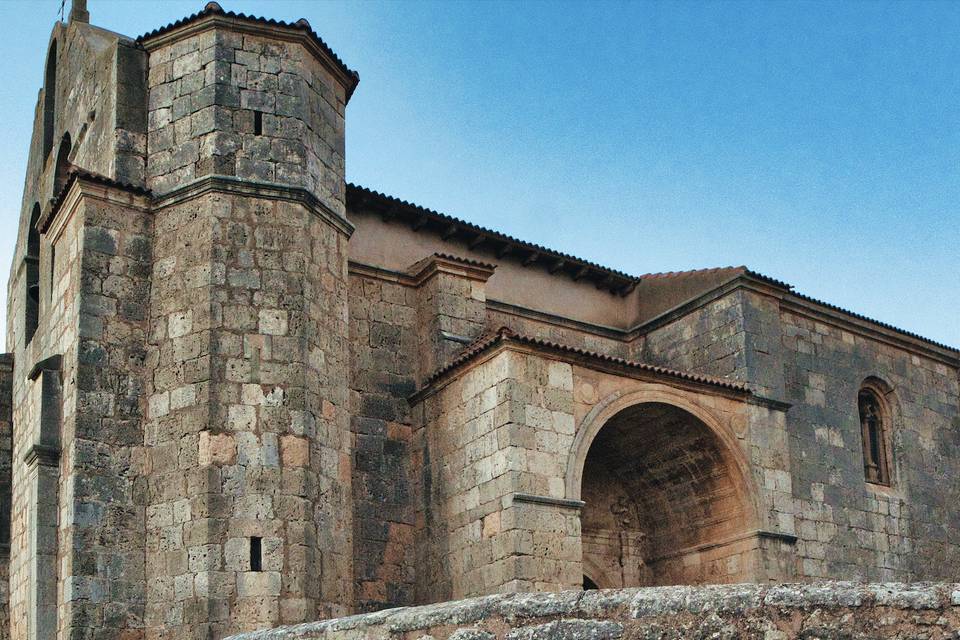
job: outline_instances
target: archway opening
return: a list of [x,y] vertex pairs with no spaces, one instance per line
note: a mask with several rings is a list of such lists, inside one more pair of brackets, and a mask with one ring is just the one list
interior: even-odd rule
[[604,424],[591,444],[584,463],[581,492],[585,505],[582,515],[582,535],[584,564],[594,568],[594,579],[601,588],[680,584],[728,583],[748,580],[754,543],[749,535],[750,511],[745,502],[742,476],[732,455],[717,435],[701,419],[674,405],[653,402],[634,405],[619,412]]
[[57,197],[65,185],[68,177],[71,166],[69,158],[72,148],[71,136],[68,131],[62,138],[60,144],[56,161],[54,184],[53,196]]
[[54,140],[54,129],[56,105],[57,48],[57,41],[53,40],[49,49],[45,72],[44,87],[43,110],[42,150],[44,160],[50,154]]

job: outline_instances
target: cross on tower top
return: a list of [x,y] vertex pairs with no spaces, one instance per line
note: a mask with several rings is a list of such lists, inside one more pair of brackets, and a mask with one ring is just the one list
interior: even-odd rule
[[[72,0],[71,12],[69,18],[70,22],[76,22],[89,23],[89,12],[87,9],[87,0]],[[63,4],[61,3],[61,8]]]

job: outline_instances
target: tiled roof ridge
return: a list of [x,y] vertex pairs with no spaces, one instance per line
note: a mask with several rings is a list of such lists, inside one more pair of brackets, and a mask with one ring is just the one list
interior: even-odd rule
[[737,271],[742,272],[746,271],[746,267],[724,266],[726,267],[713,267],[685,270],[648,273],[639,276],[640,279],[665,279],[686,276],[713,273],[724,271]]
[[697,383],[720,387],[740,392],[751,393],[745,384],[715,377],[686,372],[592,351],[519,333],[508,327],[503,326],[494,331],[486,332],[469,345],[454,360],[438,369],[424,381],[424,387],[428,386],[447,373],[455,369],[499,343],[512,341],[594,359],[613,364]]
[[224,10],[218,2],[212,1],[207,3],[201,11],[150,31],[136,38],[136,43],[141,43],[146,40],[163,34],[188,24],[196,20],[212,15],[217,15],[266,25],[303,30],[333,61],[346,75],[354,79],[352,86],[348,88],[346,98],[348,102],[359,81],[359,73],[351,69],[313,29],[309,22],[303,17],[294,23],[236,12]]
[[476,260],[448,253],[440,252],[435,252],[431,255],[434,257],[452,261],[475,267],[491,270],[495,270],[497,265]]
[[749,276],[765,282],[772,285],[788,290],[792,290],[793,286],[785,282],[757,272],[744,265],[734,266],[714,267],[688,270],[684,270],[650,273],[639,276],[639,280],[650,279],[667,279],[695,275],[701,275],[724,272],[730,272]]
[[67,177],[60,189],[51,200],[51,205],[46,215],[42,216],[38,223],[38,231],[45,232],[73,184],[76,180],[81,179],[107,186],[122,189],[138,195],[152,196],[152,192],[147,188],[125,181],[119,180],[76,166],[72,166],[67,173]]
[[540,245],[513,237],[501,232],[481,226],[459,218],[378,191],[355,183],[348,183],[347,188],[399,205],[411,208],[423,213],[474,231],[491,235],[500,240],[577,263],[585,265],[621,278],[633,281],[639,281],[636,276],[617,270],[568,254]]

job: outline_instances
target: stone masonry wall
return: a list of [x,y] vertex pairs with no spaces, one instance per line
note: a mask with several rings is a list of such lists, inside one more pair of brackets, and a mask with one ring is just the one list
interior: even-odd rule
[[[898,580],[937,579],[956,575],[960,568],[959,512],[950,506],[960,500],[960,487],[951,479],[958,477],[958,377],[956,368],[941,360],[917,354],[821,316],[812,315],[787,301],[740,288],[644,336],[644,358],[661,365],[742,379],[760,394],[792,404],[786,414],[787,456],[765,445],[755,448],[751,463],[759,467],[788,465],[789,474],[780,480],[771,475],[769,482],[790,488],[790,494],[777,497],[772,514],[796,533],[796,575],[811,579],[860,577],[869,580]],[[888,488],[865,482],[857,398],[860,386],[868,379],[879,381],[888,393],[892,486]]]
[[580,584],[579,516],[575,510],[517,500],[517,493],[563,498],[562,459],[573,437],[570,365],[505,351],[464,372],[422,403],[422,419],[417,436],[423,452],[423,473],[419,488],[422,501],[418,587],[418,600],[427,601],[491,592],[554,589]]
[[232,640],[377,640],[388,637],[404,640],[537,640],[556,637],[566,640],[678,640],[692,638],[719,638],[759,640],[882,638],[889,640],[956,640],[960,626],[960,584],[893,584],[816,583],[807,585],[731,585],[707,587],[668,587],[599,591],[570,591],[554,594],[504,594],[421,607],[399,609],[235,636]]
[[343,88],[302,45],[216,28],[154,48],[149,47],[148,187],[161,194],[207,175],[225,175],[259,182],[278,183],[307,188],[332,212],[345,217],[344,170],[344,133],[345,93]]
[[0,354],[0,510],[0,574],[0,640],[10,640],[9,576],[12,482],[13,410],[12,404],[13,396],[13,357],[9,354]]
[[748,379],[744,309],[740,292],[732,292],[665,325],[647,333],[634,346],[641,361],[685,371],[744,381]]
[[[61,624],[65,637],[89,634],[124,636],[142,630],[145,585],[143,559],[142,413],[143,386],[151,263],[152,218],[141,203],[116,203],[85,196],[82,209],[82,232],[77,241],[80,257],[79,308],[70,320],[80,327],[75,369],[65,368],[65,387],[76,387],[76,404],[65,402],[62,441],[62,480],[60,524]],[[69,299],[69,292],[60,287],[52,293],[57,300]],[[59,251],[72,249],[58,241]]]
[[[418,315],[419,345],[418,354],[420,377],[424,379],[445,364],[451,361],[464,347],[464,343],[451,340],[446,336],[451,334],[467,341],[475,340],[483,333],[486,317],[484,282],[442,271],[428,276],[418,287]],[[432,259],[428,259],[428,263],[437,263]]]
[[[19,639],[56,632],[58,619],[57,604],[62,585],[58,585],[56,568],[60,559],[71,551],[58,544],[57,527],[60,513],[73,513],[72,505],[66,495],[58,458],[26,461],[27,453],[48,437],[60,442],[61,420],[71,420],[75,415],[77,405],[76,380],[79,353],[83,239],[81,216],[74,216],[54,233],[47,234],[41,245],[40,268],[40,300],[41,324],[30,345],[23,346],[18,338],[13,377],[13,480],[11,527],[10,601],[11,637]],[[43,376],[33,379],[28,376],[36,363],[48,356],[62,354],[62,377],[69,381],[60,398],[45,397]],[[63,417],[54,424],[44,424],[43,410],[54,408],[45,405],[63,403]],[[52,253],[56,254],[56,268],[51,272]],[[19,313],[15,302],[9,311]]]
[[[868,580],[927,580],[960,576],[960,482],[960,425],[958,421],[958,373],[949,366],[786,309],[780,315],[783,335],[783,366],[787,399],[794,404],[788,415],[799,541],[797,551],[804,575],[813,579],[840,575]],[[857,394],[866,378],[878,379],[892,390],[886,397],[891,411],[892,484],[889,488],[866,483],[864,476]]]
[[417,289],[409,286],[370,277],[350,275],[350,397],[351,429],[354,440],[353,476],[354,547],[358,611],[369,611],[414,602],[415,561],[414,544],[415,516],[411,477],[418,465],[411,442],[413,420],[408,398],[418,387]]
[[[148,545],[148,637],[163,637],[175,629],[182,635],[223,632],[345,613],[353,599],[351,490],[347,366],[346,235],[300,203],[214,193],[157,209],[150,360],[154,375],[148,384],[149,416],[146,445],[151,476],[147,523]],[[255,566],[255,537],[260,548],[260,567]]]
[[484,272],[468,262],[444,256],[429,256],[409,268],[405,278],[391,279],[358,272],[352,275],[350,297],[351,345],[351,410],[354,445],[353,493],[355,524],[354,539],[358,610],[365,611],[415,602],[416,561],[415,532],[422,524],[423,509],[418,522],[413,480],[423,473],[423,451],[412,443],[414,415],[408,400],[423,379],[464,348],[463,343],[444,338],[443,331],[468,339],[478,338],[484,327]]

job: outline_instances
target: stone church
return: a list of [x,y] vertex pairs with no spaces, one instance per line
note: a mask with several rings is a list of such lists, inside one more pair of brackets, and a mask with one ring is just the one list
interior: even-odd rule
[[211,2],[196,14],[133,39],[90,25],[85,1],[75,0],[67,22],[54,24],[36,109],[15,254],[8,281],[7,354],[0,356],[0,637],[20,639],[219,639],[231,633],[390,607],[502,592],[706,583],[956,579],[960,573],[960,351],[801,294],[785,283],[740,266],[632,276],[347,182],[343,122],[359,78],[302,19],[293,24],[232,13]]

